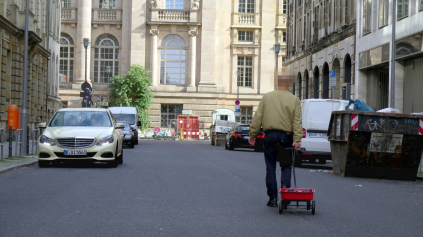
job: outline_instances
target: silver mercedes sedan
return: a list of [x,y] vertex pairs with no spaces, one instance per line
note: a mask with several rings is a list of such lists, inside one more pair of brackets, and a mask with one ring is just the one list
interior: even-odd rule
[[39,123],[39,128],[44,129],[38,140],[38,161],[39,167],[44,167],[49,166],[52,161],[79,160],[104,161],[111,167],[116,167],[123,162],[123,138],[122,129],[124,125],[116,121],[108,109],[102,108],[64,108],[58,110],[48,124],[44,123]]

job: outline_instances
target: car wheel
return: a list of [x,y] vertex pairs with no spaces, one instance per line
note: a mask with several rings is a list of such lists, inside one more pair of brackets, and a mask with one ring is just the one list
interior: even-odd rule
[[134,144],[137,145],[138,145],[138,132],[137,130],[134,134]]
[[49,166],[50,162],[48,161],[38,161],[38,165],[40,168],[44,168]]
[[[118,164],[123,164],[123,148],[121,153],[117,158]],[[133,146],[135,145],[131,144],[132,147],[131,148],[135,147]]]
[[[118,165],[119,156],[118,155],[118,147],[116,147],[115,157],[113,158],[116,158],[112,161],[109,161],[107,162],[108,166],[112,168],[116,168]],[[123,152],[123,149],[122,150]]]
[[229,145],[228,149],[230,150],[234,150],[234,148],[233,144],[229,141]]
[[129,148],[134,148],[134,144],[132,142],[129,146]]

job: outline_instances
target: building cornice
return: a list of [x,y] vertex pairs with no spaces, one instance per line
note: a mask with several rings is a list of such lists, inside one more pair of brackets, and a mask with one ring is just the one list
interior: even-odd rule
[[201,23],[197,22],[163,22],[151,21],[146,23],[148,24],[146,25],[180,25],[197,26],[201,26]]
[[0,27],[5,30],[9,33],[14,36],[18,35],[20,31],[20,28],[16,26],[7,19],[4,16],[0,15]]

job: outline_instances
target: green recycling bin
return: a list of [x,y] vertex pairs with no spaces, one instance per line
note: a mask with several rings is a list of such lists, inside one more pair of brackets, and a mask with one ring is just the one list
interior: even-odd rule
[[418,115],[391,113],[382,113],[346,110],[344,111],[334,111],[332,113],[327,135],[330,142],[333,169],[333,173],[343,176],[392,179],[399,180],[415,180],[417,175],[420,160],[423,148],[423,115]]

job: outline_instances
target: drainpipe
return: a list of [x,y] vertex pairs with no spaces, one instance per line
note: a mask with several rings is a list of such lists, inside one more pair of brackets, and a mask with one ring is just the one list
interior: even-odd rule
[[[45,85],[45,101],[46,99],[45,106],[45,119],[46,123],[48,122],[47,119],[48,113],[47,115],[48,101],[48,84],[50,71],[49,73],[50,66],[49,68],[50,61],[50,57],[48,57],[47,70],[47,75]],[[50,51],[49,38],[50,40],[50,21],[51,17],[50,16],[50,12],[51,0],[48,0],[47,3],[47,47]]]

